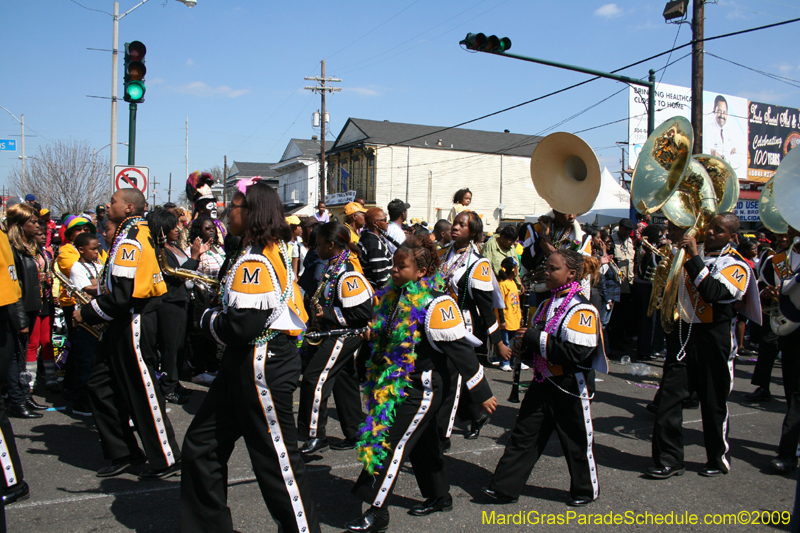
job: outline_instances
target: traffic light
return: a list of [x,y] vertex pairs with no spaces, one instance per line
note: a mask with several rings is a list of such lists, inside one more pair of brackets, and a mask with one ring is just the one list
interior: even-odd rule
[[465,45],[467,49],[476,51],[489,52],[504,52],[511,48],[511,41],[508,37],[499,38],[494,35],[488,37],[482,33],[474,34],[469,32],[460,44]]
[[124,101],[131,103],[140,103],[144,102],[144,95],[146,90],[144,77],[146,73],[145,61],[146,47],[143,43],[136,41],[125,43],[124,70]]

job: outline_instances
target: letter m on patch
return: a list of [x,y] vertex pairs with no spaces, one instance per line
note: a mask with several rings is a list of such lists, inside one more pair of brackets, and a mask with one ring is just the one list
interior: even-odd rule
[[352,293],[356,291],[360,288],[359,283],[357,278],[351,278],[353,279],[349,279],[345,280],[346,287],[348,292]]
[[124,262],[135,262],[135,249],[131,248],[121,248],[122,256],[121,260]]
[[483,264],[484,265],[481,265],[482,268],[481,273],[482,271],[482,276],[488,278],[490,277],[489,265]]
[[736,280],[736,282],[740,284],[742,283],[745,276],[745,272],[741,269],[737,267],[731,275],[732,278]]
[[455,314],[455,310],[453,306],[446,307],[448,308],[441,307],[439,308],[441,315],[441,319],[443,323],[452,320],[456,320]]
[[260,278],[261,269],[260,267],[253,269],[255,270],[251,273],[247,267],[243,267],[243,273],[242,284],[245,285],[249,284],[256,285],[260,284],[259,276]]
[[579,316],[579,326],[583,326],[588,328],[592,328],[593,315],[589,313],[580,313]]

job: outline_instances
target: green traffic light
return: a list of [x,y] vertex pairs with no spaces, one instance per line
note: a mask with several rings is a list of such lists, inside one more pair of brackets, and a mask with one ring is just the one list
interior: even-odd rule
[[143,83],[136,81],[131,81],[125,88],[126,94],[130,102],[139,102],[143,97],[145,93],[145,87]]

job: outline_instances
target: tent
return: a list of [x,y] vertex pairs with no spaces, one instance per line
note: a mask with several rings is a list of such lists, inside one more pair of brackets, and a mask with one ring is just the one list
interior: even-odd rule
[[577,217],[578,221],[585,223],[593,223],[599,226],[603,226],[615,224],[621,219],[630,217],[630,196],[629,192],[619,185],[607,167],[604,167],[601,176],[601,183],[600,190],[591,210]]

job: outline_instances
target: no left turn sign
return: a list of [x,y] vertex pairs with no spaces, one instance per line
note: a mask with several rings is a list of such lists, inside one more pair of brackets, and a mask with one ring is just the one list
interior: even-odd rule
[[126,166],[118,165],[114,167],[115,181],[115,190],[130,188],[134,188],[140,190],[146,198],[148,194],[149,171],[149,167]]

